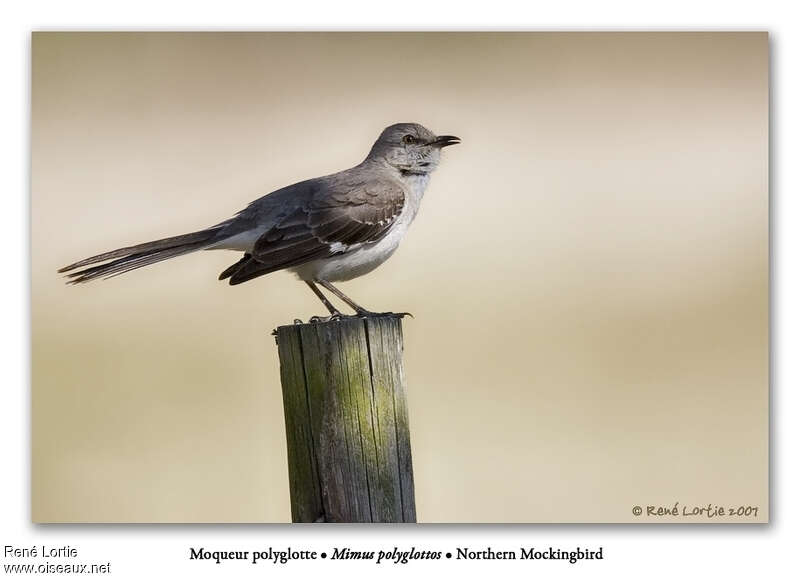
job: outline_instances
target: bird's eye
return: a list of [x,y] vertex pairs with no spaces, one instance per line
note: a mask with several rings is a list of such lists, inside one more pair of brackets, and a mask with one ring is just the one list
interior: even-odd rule
[[407,144],[411,144],[415,142],[417,140],[411,135],[405,135],[402,139],[403,143]]

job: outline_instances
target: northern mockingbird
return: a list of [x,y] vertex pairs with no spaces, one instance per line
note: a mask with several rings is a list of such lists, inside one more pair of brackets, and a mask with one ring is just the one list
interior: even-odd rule
[[353,308],[358,316],[376,315],[355,302],[330,283],[349,280],[370,272],[390,257],[400,243],[417,212],[431,174],[437,168],[442,147],[459,143],[460,139],[450,135],[439,136],[417,123],[399,123],[383,130],[364,161],[355,167],[333,174],[300,182],[272,192],[254,201],[232,218],[204,230],[123,248],[87,258],[62,268],[58,272],[68,272],[69,283],[80,283],[115,276],[138,268],[199,250],[222,249],[244,251],[244,256],[218,276],[233,285],[283,269],[289,269],[307,284],[332,315],[327,319],[343,317],[316,285],[321,285]]

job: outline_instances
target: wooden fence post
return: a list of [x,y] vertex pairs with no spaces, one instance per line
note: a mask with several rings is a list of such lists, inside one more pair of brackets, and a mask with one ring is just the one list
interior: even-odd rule
[[416,518],[408,415],[402,365],[403,341],[400,315],[385,316],[282,326],[276,329],[286,426],[292,521],[297,522],[416,522]]

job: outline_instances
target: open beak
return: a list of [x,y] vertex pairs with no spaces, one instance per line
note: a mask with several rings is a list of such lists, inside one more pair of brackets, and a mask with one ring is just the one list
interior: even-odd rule
[[461,141],[459,137],[448,135],[437,136],[436,140],[431,143],[432,146],[442,148],[450,145],[459,144]]

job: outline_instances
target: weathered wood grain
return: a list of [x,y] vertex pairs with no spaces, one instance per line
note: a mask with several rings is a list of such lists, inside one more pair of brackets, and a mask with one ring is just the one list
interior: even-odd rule
[[279,352],[286,425],[292,517],[294,522],[416,522],[408,414],[402,364],[403,351],[401,317],[392,315],[378,317],[282,326],[275,331]]

